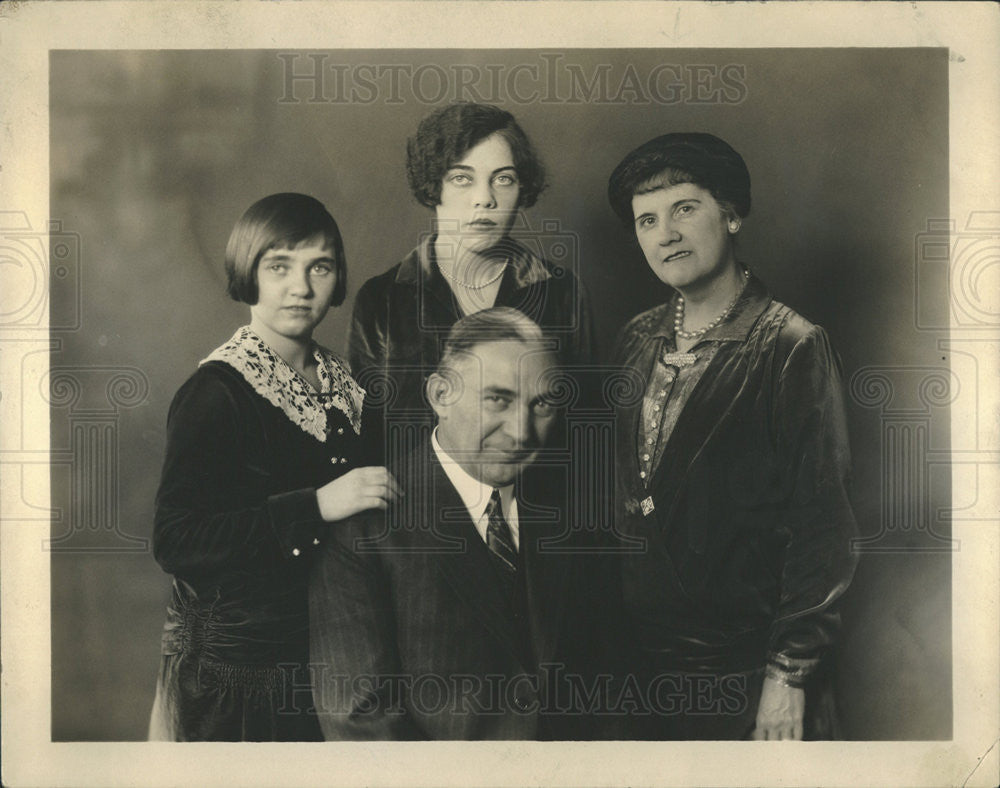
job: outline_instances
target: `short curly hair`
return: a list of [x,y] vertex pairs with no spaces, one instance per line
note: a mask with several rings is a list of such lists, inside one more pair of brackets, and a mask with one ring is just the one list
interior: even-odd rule
[[692,183],[709,191],[726,213],[741,218],[749,215],[751,203],[749,171],[742,157],[724,141],[708,133],[691,132],[666,134],[648,141],[626,155],[610,176],[608,187],[608,198],[612,208],[626,226],[631,226],[634,220],[632,202],[633,196],[680,183]]
[[447,171],[465,156],[474,147],[493,134],[499,134],[510,146],[520,185],[518,207],[531,208],[546,185],[544,167],[528,138],[511,113],[492,105],[469,102],[459,102],[440,109],[421,120],[415,135],[409,138],[407,145],[407,173],[409,185],[414,196],[422,205],[433,208],[439,204],[443,179]]
[[280,248],[293,248],[301,242],[321,236],[332,253],[337,279],[331,298],[330,306],[340,306],[346,297],[346,260],[342,238],[336,222],[320,201],[310,196],[296,193],[280,193],[267,196],[251,205],[235,224],[228,241],[225,254],[225,269],[227,276],[227,292],[234,300],[254,305],[258,300],[257,272],[259,261],[268,250]]

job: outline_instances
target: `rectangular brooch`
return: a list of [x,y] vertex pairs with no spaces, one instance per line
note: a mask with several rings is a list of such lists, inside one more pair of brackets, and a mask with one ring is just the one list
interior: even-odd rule
[[682,353],[674,352],[672,353],[664,353],[662,357],[663,363],[669,365],[681,368],[693,365],[697,360],[697,355],[690,353]]

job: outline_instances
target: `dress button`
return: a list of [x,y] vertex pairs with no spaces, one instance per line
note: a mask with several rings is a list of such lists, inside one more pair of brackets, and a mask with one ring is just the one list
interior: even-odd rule
[[647,474],[646,473],[645,471],[641,471],[640,474],[639,474],[642,479],[645,479]]
[[661,406],[657,405],[653,407],[653,411],[657,413],[660,409],[660,407]]
[[292,553],[293,556],[298,557],[301,553],[301,552],[299,548],[293,548]]
[[314,538],[311,543],[315,546],[319,545],[320,544],[320,540],[318,538]]
[[648,438],[646,442],[647,444],[648,445],[653,445],[654,441],[652,438]]
[[648,462],[650,458],[650,455],[648,454],[644,454],[643,456],[643,460]]
[[333,464],[337,464],[338,462],[338,457],[332,457],[329,461]]
[[344,433],[344,429],[341,427],[337,429],[337,434],[339,435],[343,435]]
[[347,463],[347,458],[345,457],[340,459],[340,463],[343,464]]

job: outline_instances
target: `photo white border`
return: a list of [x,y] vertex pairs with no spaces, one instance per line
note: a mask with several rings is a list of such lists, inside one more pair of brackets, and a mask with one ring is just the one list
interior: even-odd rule
[[[25,211],[34,229],[44,227],[49,215],[48,53],[56,49],[564,48],[942,47],[950,47],[950,214],[960,231],[973,211],[1000,211],[1000,13],[995,2],[865,3],[461,2],[110,2],[8,2],[0,6],[0,210]],[[45,521],[20,522],[13,518],[0,525],[0,577],[2,581],[2,772],[4,785],[473,785],[962,785],[996,785],[1000,771],[997,742],[1000,713],[998,617],[999,522],[955,523],[953,536],[962,542],[953,562],[954,740],[943,742],[505,743],[245,744],[51,743],[50,735],[51,681],[49,555],[40,548],[50,529]],[[1000,447],[997,386],[1000,377],[995,331],[977,359],[980,385],[978,414],[953,411],[953,435],[978,423],[979,446]],[[33,445],[48,446],[48,410],[17,410],[20,371],[0,367],[2,434],[29,434]],[[1000,480],[996,463],[980,469],[978,510],[999,514]],[[20,497],[22,478],[17,467],[0,466],[0,500]],[[16,329],[0,332],[0,365],[5,343],[20,341]],[[47,501],[48,487],[37,487],[32,496]],[[955,471],[954,485],[969,483]]]

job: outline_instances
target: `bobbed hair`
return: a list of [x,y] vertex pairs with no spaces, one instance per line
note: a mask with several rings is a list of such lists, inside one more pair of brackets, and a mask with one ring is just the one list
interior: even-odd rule
[[267,196],[251,205],[235,224],[228,241],[225,254],[225,268],[227,276],[227,292],[235,300],[254,305],[258,299],[257,269],[260,260],[267,251],[278,248],[292,248],[307,240],[322,237],[334,260],[337,280],[331,299],[331,306],[338,306],[343,303],[346,293],[346,262],[342,238],[336,222],[320,201],[310,196],[297,193],[280,193]]
[[407,142],[407,175],[410,188],[414,196],[422,205],[433,208],[439,204],[443,179],[448,169],[456,164],[474,147],[493,134],[499,134],[510,146],[520,186],[518,208],[531,208],[545,186],[545,169],[528,138],[511,113],[492,105],[469,102],[459,102],[437,110],[421,121],[415,134]]
[[612,208],[626,226],[631,226],[634,220],[632,201],[634,196],[681,183],[691,183],[707,190],[731,217],[744,217],[749,214],[751,203],[749,172],[742,157],[724,141],[708,133],[686,132],[665,134],[647,142],[627,154],[610,176],[608,187],[608,198]]

